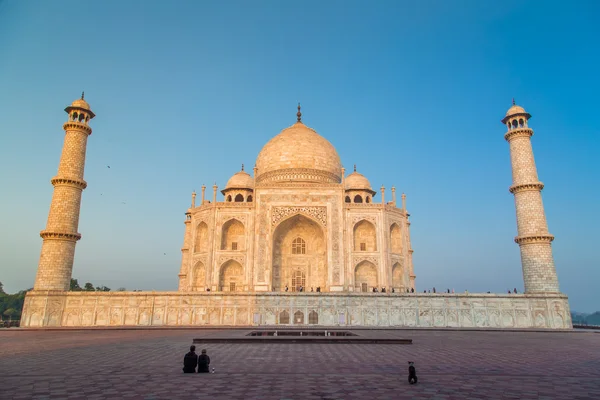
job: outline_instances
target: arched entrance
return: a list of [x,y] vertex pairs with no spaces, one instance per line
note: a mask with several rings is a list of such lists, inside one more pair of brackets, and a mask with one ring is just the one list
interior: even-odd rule
[[377,271],[376,266],[372,263],[365,260],[358,264],[355,269],[355,290],[361,292],[370,292],[373,288],[377,287]]
[[273,258],[272,283],[274,291],[283,291],[287,285],[290,291],[296,291],[302,286],[309,291],[312,286],[315,290],[319,286],[324,290],[327,280],[326,249],[325,236],[322,228],[318,223],[303,215],[298,214],[280,223],[274,231],[273,240]]
[[230,260],[224,264],[223,264],[220,270],[219,289],[222,291],[238,291],[243,290],[243,268],[239,262],[232,260]]
[[397,262],[393,265],[392,270],[392,286],[397,290],[405,291],[403,290],[405,289],[404,276],[403,269],[400,263]]

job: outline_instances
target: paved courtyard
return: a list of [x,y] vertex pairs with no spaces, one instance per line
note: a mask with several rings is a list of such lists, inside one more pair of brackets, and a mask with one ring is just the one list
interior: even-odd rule
[[[189,399],[196,398],[219,399],[457,399],[600,399],[600,332],[516,332],[397,330],[357,332],[382,337],[413,338],[413,345],[367,344],[248,344],[214,343],[206,345],[216,374],[187,374],[181,372],[183,354],[195,338],[240,334],[234,331],[190,329],[186,330],[132,330],[40,331],[0,330],[0,399]],[[407,360],[416,361],[419,384],[411,387],[407,382]]]

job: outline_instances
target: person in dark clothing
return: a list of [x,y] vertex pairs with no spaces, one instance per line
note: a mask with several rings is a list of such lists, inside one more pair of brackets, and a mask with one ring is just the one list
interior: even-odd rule
[[198,373],[209,373],[209,370],[210,358],[207,354],[207,353],[206,349],[203,349],[200,356],[198,358]]
[[183,372],[186,373],[195,373],[196,371],[196,366],[198,362],[198,356],[195,352],[195,346],[193,345],[191,346],[190,347],[190,352],[186,353],[184,357],[184,361]]

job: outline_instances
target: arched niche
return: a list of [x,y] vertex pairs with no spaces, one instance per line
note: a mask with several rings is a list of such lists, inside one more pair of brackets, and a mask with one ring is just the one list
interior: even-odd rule
[[356,291],[363,292],[371,292],[373,287],[378,287],[378,279],[377,270],[376,266],[372,263],[368,261],[364,260],[358,264],[355,268],[355,287]]
[[345,199],[345,203],[351,203],[351,199],[350,196],[346,196]]
[[327,280],[326,247],[325,235],[320,224],[310,218],[300,214],[296,214],[280,223],[276,228],[273,235],[272,268],[272,285],[274,291],[283,291],[287,284],[289,291],[296,291],[301,284],[308,290],[318,287],[325,288]]
[[373,252],[377,251],[376,240],[376,230],[374,224],[366,220],[361,220],[355,225],[353,230],[354,246],[354,251],[358,252],[360,251]]
[[314,310],[312,310],[309,314],[309,324],[314,325],[318,324],[318,313]]
[[244,196],[241,194],[237,194],[235,197],[234,201],[237,202],[244,202]]
[[196,230],[195,242],[194,247],[194,252],[203,253],[208,251],[208,225],[204,222],[202,222],[197,225]]
[[244,226],[239,220],[235,219],[231,219],[226,222],[222,228],[221,243],[221,250],[244,250],[245,238],[245,231]]
[[296,311],[294,314],[294,324],[304,324],[304,315],[302,311]]
[[200,260],[193,266],[192,277],[192,291],[200,291],[206,287],[206,269],[204,264]]
[[404,277],[404,273],[402,265],[400,263],[396,262],[392,267],[392,286],[395,288],[403,289],[406,285],[405,284]]
[[354,203],[363,203],[363,201],[362,196],[361,196],[357,194],[358,195],[355,195],[354,199]]
[[390,242],[391,252],[394,253],[398,254],[402,253],[402,238],[400,226],[397,223],[393,223],[390,228]]
[[219,286],[221,291],[237,291],[242,290],[244,281],[243,269],[242,265],[238,262],[234,260],[229,260],[221,266],[220,270],[219,279]]
[[290,318],[289,313],[285,310],[283,310],[279,315],[279,324],[289,324],[290,322]]

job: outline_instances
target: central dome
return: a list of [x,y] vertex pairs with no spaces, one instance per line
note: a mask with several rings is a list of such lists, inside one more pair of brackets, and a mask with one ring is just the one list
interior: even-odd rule
[[338,154],[333,145],[314,130],[308,127],[301,122],[297,123],[283,130],[266,144],[258,155],[256,163],[257,170],[256,183],[314,182],[319,183],[341,183],[341,162]]

